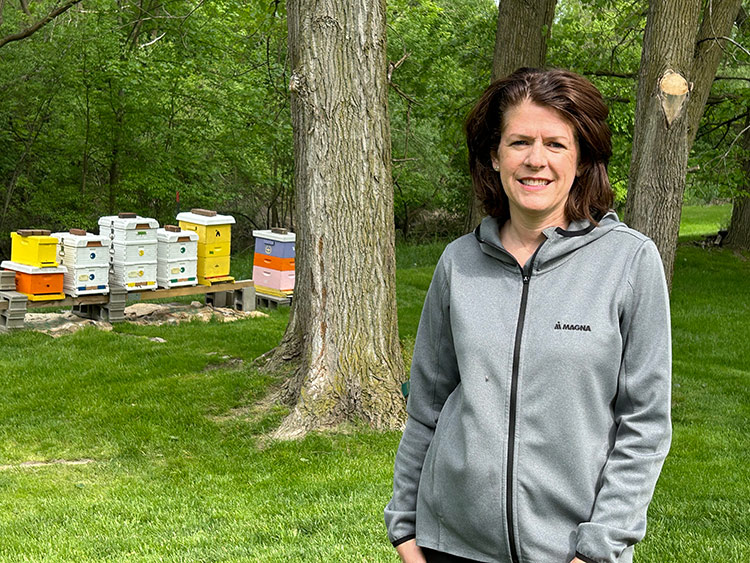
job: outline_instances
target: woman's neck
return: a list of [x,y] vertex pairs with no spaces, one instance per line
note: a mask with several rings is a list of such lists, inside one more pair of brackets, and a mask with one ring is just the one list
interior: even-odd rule
[[569,223],[564,217],[539,220],[511,216],[502,226],[500,230],[500,238],[505,249],[515,258],[522,267],[534,253],[543,241],[545,237],[543,231],[550,227],[561,227],[566,229]]

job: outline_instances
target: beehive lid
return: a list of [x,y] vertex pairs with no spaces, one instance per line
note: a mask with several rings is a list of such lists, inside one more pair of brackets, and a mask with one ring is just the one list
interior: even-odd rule
[[130,214],[120,214],[125,216],[116,215],[110,216],[104,216],[99,218],[98,223],[100,227],[120,229],[129,230],[152,229],[157,229],[159,226],[158,221],[152,218],[148,218]]
[[105,246],[109,245],[109,239],[105,236],[98,235],[77,229],[71,229],[71,231],[65,232],[57,232],[52,234],[52,236],[63,242],[64,245],[70,247],[84,247]]
[[197,209],[194,209],[190,212],[181,212],[176,217],[177,220],[201,225],[211,226],[218,225],[235,224],[235,218],[229,215],[211,214],[216,212]]
[[296,238],[296,234],[292,232],[283,233],[272,230],[253,230],[252,233],[255,238],[260,238],[282,242],[295,242]]
[[157,240],[163,242],[179,242],[198,241],[199,237],[198,233],[194,231],[182,230],[177,227],[177,231],[167,228],[171,226],[167,226],[164,228],[157,229]]
[[66,266],[46,267],[38,267],[7,260],[0,262],[0,267],[6,269],[28,274],[59,274],[57,273],[65,274],[67,270]]
[[19,237],[28,238],[32,239],[38,243],[57,243],[57,240],[51,240],[54,238],[51,234],[49,230],[39,229],[20,229],[10,234],[12,239]]

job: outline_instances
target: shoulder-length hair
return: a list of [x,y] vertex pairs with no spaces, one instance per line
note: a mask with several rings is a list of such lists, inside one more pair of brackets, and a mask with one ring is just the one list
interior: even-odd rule
[[571,188],[565,207],[566,218],[571,221],[585,218],[595,224],[612,206],[614,197],[606,169],[612,152],[610,130],[606,122],[608,111],[601,94],[591,82],[576,73],[560,69],[548,69],[520,68],[510,75],[494,82],[486,89],[467,117],[465,125],[469,156],[469,166],[475,193],[488,215],[499,218],[501,223],[509,219],[509,204],[498,173],[493,168],[491,157],[498,149],[503,128],[505,112],[527,99],[538,105],[554,109],[573,127],[579,150],[579,172]]

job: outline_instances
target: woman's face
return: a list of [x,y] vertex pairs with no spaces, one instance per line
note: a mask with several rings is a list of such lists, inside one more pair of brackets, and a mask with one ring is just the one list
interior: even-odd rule
[[564,208],[578,169],[578,143],[572,126],[555,110],[526,100],[505,112],[503,129],[497,153],[490,156],[494,167],[499,173],[504,190],[509,200],[511,220],[515,218],[532,222],[542,221],[547,224],[567,225]]

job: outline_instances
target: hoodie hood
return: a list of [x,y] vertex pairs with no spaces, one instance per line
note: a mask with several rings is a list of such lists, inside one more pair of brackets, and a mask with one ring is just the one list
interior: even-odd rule
[[[608,211],[596,226],[586,219],[571,222],[567,230],[560,227],[550,227],[542,231],[546,238],[539,247],[534,259],[534,271],[540,272],[554,268],[567,258],[575,251],[591,243],[604,236],[615,228],[622,225],[614,211]],[[517,260],[503,247],[500,237],[500,223],[496,217],[485,217],[474,232],[482,252],[513,267],[518,267]]]

